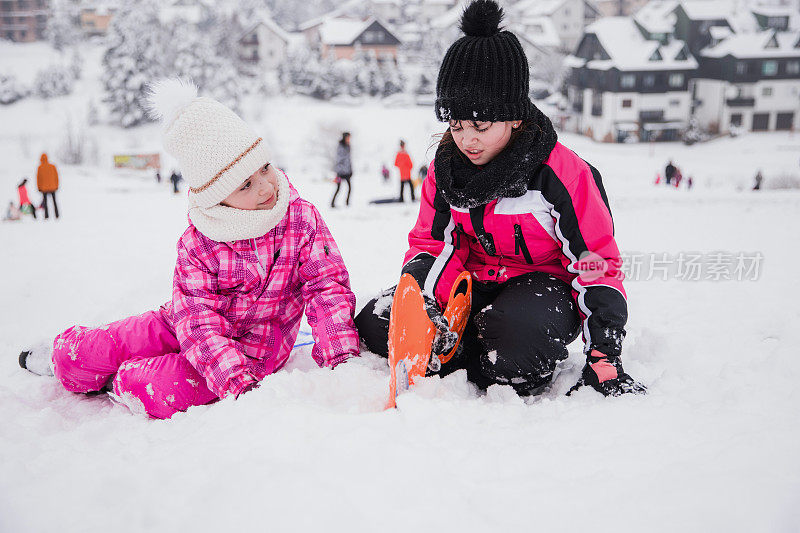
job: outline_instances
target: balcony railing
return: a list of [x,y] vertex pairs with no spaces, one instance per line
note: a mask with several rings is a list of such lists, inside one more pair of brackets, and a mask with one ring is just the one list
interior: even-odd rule
[[664,110],[645,110],[644,111],[640,111],[639,116],[640,121],[662,121],[664,117]]
[[728,98],[726,101],[727,106],[732,107],[754,107],[755,101],[755,97],[739,97],[735,98]]

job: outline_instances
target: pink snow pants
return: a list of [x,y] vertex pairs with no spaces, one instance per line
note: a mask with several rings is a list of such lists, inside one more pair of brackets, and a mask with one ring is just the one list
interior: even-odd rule
[[207,387],[204,379],[180,353],[180,347],[173,330],[158,311],[150,311],[97,328],[75,326],[58,335],[54,342],[53,359],[55,375],[68,391],[82,393],[99,391],[111,381],[114,395],[134,412],[145,413],[153,418],[165,419],[191,406],[206,404],[218,399]]

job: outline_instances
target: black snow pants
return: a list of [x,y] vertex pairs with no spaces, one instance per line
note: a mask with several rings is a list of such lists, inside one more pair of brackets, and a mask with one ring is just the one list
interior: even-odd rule
[[[448,363],[443,364],[439,374],[445,375],[460,369],[466,369],[469,380],[484,389],[493,384],[510,384],[520,395],[537,394],[550,381],[557,363],[568,356],[567,345],[576,339],[580,331],[580,319],[568,284],[548,274],[535,272],[513,278],[503,283],[483,283],[473,281],[473,303],[468,323],[456,354]],[[371,352],[388,357],[388,334],[391,299],[394,291],[394,286],[366,304],[355,318],[355,323],[362,341]]]
[[331,207],[335,207],[335,201],[337,196],[339,192],[343,181],[347,183],[347,193],[345,201],[347,207],[349,206],[349,202],[351,191],[351,181],[352,174],[345,174],[343,175],[338,175],[339,180],[336,185],[336,189],[334,193],[333,197],[331,201]]
[[45,219],[49,218],[48,202],[47,200],[49,194],[52,199],[52,203],[53,205],[55,218],[59,218],[59,214],[58,205],[57,206],[55,191],[51,192],[43,192],[42,194],[43,196],[42,203],[44,210],[44,217]]

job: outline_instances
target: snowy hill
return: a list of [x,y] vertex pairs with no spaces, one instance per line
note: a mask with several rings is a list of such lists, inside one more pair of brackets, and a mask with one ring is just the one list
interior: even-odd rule
[[[432,378],[400,398],[398,411],[383,412],[388,380],[386,362],[369,353],[332,371],[318,369],[303,352],[241,400],[194,408],[167,421],[145,421],[104,397],[70,395],[52,379],[31,375],[16,366],[19,349],[76,323],[96,325],[156,307],[169,298],[176,241],[186,224],[185,199],[149,176],[113,171],[110,156],[120,150],[145,151],[160,148],[155,125],[127,130],[98,126],[87,131],[97,145],[96,161],[81,167],[59,165],[61,220],[0,223],[0,296],[0,532],[249,531],[504,531],[793,531],[799,521],[800,460],[797,456],[800,364],[793,336],[800,318],[800,282],[790,269],[800,258],[796,234],[800,216],[800,192],[768,189],[783,174],[799,174],[800,142],[789,134],[757,134],[698,145],[605,145],[565,133],[560,140],[601,170],[611,202],[619,246],[629,257],[641,259],[641,269],[626,282],[631,313],[623,356],[626,370],[651,388],[648,397],[603,398],[587,388],[568,398],[563,394],[576,381],[583,361],[578,342],[543,396],[521,401],[510,388],[495,386],[482,395],[459,372],[444,379]],[[341,248],[360,306],[383,287],[396,282],[417,205],[369,206],[368,200],[398,194],[397,176],[384,185],[378,168],[392,162],[398,139],[405,139],[416,166],[430,156],[431,134],[443,131],[428,107],[337,106],[291,98],[248,102],[245,112],[267,139],[301,194],[319,206]],[[67,113],[93,94],[79,93],[44,103],[34,98],[0,109],[0,202],[13,199],[18,178],[33,175],[40,151],[56,152]],[[341,130],[351,130],[355,171],[351,208],[329,209],[331,149]],[[654,176],[670,158],[696,183],[693,191],[653,186]],[[720,253],[763,258],[740,279],[721,280]],[[689,254],[701,256],[701,279],[681,279],[678,261]],[[763,169],[767,190],[749,191],[757,169]]]

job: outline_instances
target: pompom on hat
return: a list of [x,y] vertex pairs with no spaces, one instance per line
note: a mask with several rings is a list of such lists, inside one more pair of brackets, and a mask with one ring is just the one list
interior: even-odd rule
[[456,120],[495,121],[526,120],[533,116],[534,106],[529,97],[529,65],[521,44],[514,34],[500,28],[504,10],[493,0],[475,0],[465,8],[460,26],[465,35],[450,46],[441,65],[437,81],[435,112],[438,119],[442,121]]
[[198,97],[197,87],[191,82],[178,79],[168,79],[155,82],[150,85],[147,101],[149,116],[164,123],[164,149],[178,160],[183,176],[189,186],[189,197],[191,205],[203,208],[210,208],[218,204],[233,192],[251,175],[270,159],[270,153],[264,140],[259,136],[236,114],[218,101],[205,97]]

